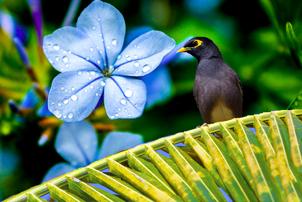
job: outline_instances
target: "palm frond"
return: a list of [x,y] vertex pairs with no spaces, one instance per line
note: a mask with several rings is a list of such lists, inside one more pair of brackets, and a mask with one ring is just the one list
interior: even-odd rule
[[302,195],[302,110],[285,111],[285,110],[250,116],[212,124],[163,138],[157,140],[108,157],[95,162],[88,166],[74,171],[32,188],[8,199],[5,201],[44,201],[43,196],[49,193],[52,198],[58,201],[226,201],[221,190],[225,191],[234,201],[302,201]]

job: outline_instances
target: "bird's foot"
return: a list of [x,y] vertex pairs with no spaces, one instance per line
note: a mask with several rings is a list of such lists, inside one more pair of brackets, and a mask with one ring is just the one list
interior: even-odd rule
[[206,123],[201,124],[203,125],[196,126],[196,128],[205,127],[203,126],[208,126],[208,124]]

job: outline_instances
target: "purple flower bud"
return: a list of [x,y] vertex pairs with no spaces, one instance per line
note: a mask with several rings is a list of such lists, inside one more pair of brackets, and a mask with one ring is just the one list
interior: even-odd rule
[[26,68],[30,68],[30,65],[28,56],[24,47],[22,43],[19,39],[20,38],[14,37],[14,39],[13,40],[18,52],[21,59],[24,64],[25,64]]
[[9,107],[13,113],[18,114],[20,110],[18,105],[16,104],[14,100],[9,100],[8,104],[9,106]]
[[79,0],[71,0],[71,2],[69,6],[68,10],[63,22],[63,26],[66,26],[71,25],[77,12],[81,1]]
[[42,19],[42,13],[40,0],[28,0],[28,3],[32,13],[32,17],[34,22],[35,29],[37,34],[39,45],[42,45],[43,40],[42,31],[43,28],[41,27],[43,26]]

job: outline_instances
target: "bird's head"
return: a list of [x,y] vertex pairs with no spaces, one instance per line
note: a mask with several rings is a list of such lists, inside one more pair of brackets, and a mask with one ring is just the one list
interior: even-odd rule
[[208,39],[210,38],[202,37],[195,37],[186,42],[184,46],[177,51],[178,52],[186,52],[190,54],[199,60],[204,59],[208,59],[213,57],[217,57],[221,58],[221,54],[219,50],[212,40]]

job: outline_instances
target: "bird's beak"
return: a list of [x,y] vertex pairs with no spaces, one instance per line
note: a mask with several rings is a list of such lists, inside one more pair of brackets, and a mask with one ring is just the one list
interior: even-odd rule
[[188,48],[184,47],[181,48],[176,51],[179,52],[187,52],[188,50]]

